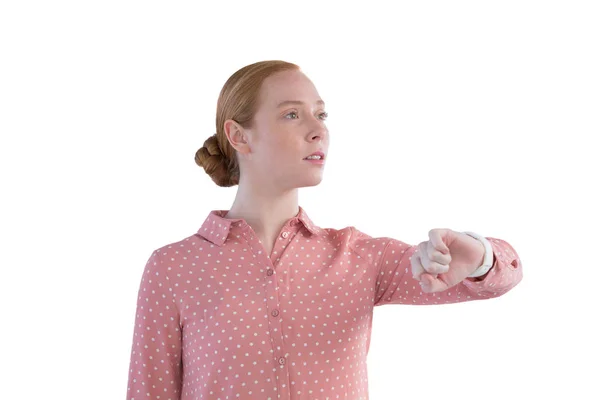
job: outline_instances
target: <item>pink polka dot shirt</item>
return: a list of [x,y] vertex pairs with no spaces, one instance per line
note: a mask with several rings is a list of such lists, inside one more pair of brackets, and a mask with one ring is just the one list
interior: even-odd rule
[[486,237],[493,249],[494,265],[481,280],[467,279],[443,292],[424,293],[412,275],[409,257],[418,247],[389,237],[372,237],[351,226],[342,229],[320,228],[311,221],[303,208],[299,206],[299,213],[285,223],[270,255],[265,253],[264,247],[250,226],[242,219],[225,219],[226,210],[212,210],[196,234],[154,250],[146,263],[138,293],[126,399],[179,400],[205,399],[216,400],[251,399],[259,400],[342,399],[368,399],[367,360],[374,307],[387,304],[432,305],[486,299],[501,296],[522,280],[521,261],[511,245],[500,239]]

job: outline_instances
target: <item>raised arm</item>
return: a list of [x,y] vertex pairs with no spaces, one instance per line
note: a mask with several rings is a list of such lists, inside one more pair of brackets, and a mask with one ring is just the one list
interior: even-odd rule
[[493,252],[493,266],[485,275],[477,278],[466,278],[444,291],[428,293],[423,291],[417,279],[413,278],[411,262],[411,257],[418,251],[418,245],[410,245],[397,239],[386,237],[372,237],[354,228],[353,244],[356,250],[362,253],[366,259],[370,260],[376,274],[374,305],[395,304],[406,304],[425,305],[444,304],[493,298],[503,295],[519,283],[522,278],[522,268],[521,261],[517,253],[509,243],[501,239],[490,237],[486,237]]

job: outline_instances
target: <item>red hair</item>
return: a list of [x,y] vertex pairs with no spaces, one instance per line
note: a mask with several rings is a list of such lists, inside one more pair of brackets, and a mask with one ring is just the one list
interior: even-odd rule
[[195,158],[196,164],[203,167],[205,171],[218,186],[227,187],[239,184],[240,170],[235,150],[229,142],[224,130],[224,124],[226,120],[231,119],[235,121],[244,128],[251,128],[253,124],[253,119],[258,108],[258,98],[260,89],[264,80],[275,73],[287,70],[300,70],[299,65],[279,60],[268,60],[254,63],[240,69],[230,76],[223,86],[218,99],[216,117],[216,134],[209,137],[201,148],[196,151]]

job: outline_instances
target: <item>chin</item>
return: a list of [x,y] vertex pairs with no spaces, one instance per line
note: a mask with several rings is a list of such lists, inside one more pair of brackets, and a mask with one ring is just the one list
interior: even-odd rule
[[306,174],[304,170],[303,173],[298,173],[290,174],[286,176],[280,175],[277,179],[281,187],[287,187],[288,190],[296,188],[307,187],[313,187],[319,185],[323,179],[323,172],[311,173]]
[[319,185],[323,179],[322,176],[318,176],[320,177],[311,177],[311,179],[305,179],[297,186],[300,187],[310,187]]

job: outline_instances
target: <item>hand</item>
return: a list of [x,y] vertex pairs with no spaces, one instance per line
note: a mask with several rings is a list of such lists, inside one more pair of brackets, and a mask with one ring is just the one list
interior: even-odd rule
[[438,292],[446,290],[462,281],[483,264],[485,253],[485,246],[478,240],[466,234],[448,229],[431,229],[429,233],[429,240],[419,243],[415,252],[410,259],[413,277],[419,281],[424,292]]

